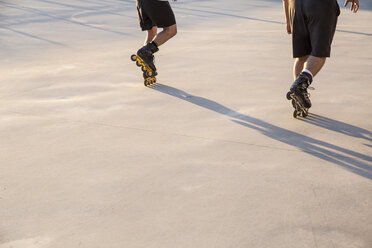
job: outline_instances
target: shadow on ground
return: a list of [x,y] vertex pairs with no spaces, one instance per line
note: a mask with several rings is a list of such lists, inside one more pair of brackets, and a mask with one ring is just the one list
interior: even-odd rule
[[[372,157],[327,142],[312,138],[271,124],[259,119],[237,112],[214,101],[201,97],[192,95],[184,91],[166,85],[158,84],[150,88],[154,90],[180,99],[201,107],[229,117],[235,123],[257,131],[270,138],[281,142],[301,150],[306,153],[321,159],[332,163],[342,167],[356,174],[372,180]],[[335,131],[355,137],[359,137],[371,141],[370,137],[371,133],[366,130],[327,118],[316,115],[313,115],[308,121],[309,123],[323,127]]]
[[372,132],[369,131],[346,123],[335,120],[319,115],[311,113],[306,119],[299,119],[307,123],[336,132],[353,137],[363,139],[367,141],[372,142]]

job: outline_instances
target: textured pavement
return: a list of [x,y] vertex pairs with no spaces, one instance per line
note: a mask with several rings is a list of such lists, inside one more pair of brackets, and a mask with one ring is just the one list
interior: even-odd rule
[[129,58],[142,44],[145,35],[139,29],[134,1],[65,0],[0,0],[0,248],[187,248],[331,248],[372,248],[372,69],[372,1],[363,1],[360,12],[356,16],[343,7],[333,45],[332,56],[314,81],[315,91],[311,91],[313,106],[308,119],[294,119],[292,106],[285,96],[292,81],[291,39],[285,32],[281,1],[242,0],[222,1],[180,1],[172,3],[177,19],[179,32],[176,37],[160,48],[156,56],[159,84],[149,88],[144,86],[141,72]]

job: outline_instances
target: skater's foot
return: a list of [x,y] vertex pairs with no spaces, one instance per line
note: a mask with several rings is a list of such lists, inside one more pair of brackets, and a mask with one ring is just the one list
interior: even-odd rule
[[145,64],[152,69],[154,73],[156,72],[156,68],[154,62],[154,58],[153,53],[157,52],[159,50],[155,42],[150,42],[152,43],[148,43],[148,44],[137,51],[137,55],[143,60]]
[[297,78],[290,88],[290,91],[296,95],[299,101],[301,101],[302,105],[306,108],[310,108],[312,105],[309,97],[310,95],[307,91],[307,89],[311,83],[312,81],[312,77],[309,73],[303,72],[297,77]]

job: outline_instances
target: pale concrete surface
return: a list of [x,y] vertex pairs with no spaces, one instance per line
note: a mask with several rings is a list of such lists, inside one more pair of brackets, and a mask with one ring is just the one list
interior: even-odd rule
[[372,99],[372,22],[371,1],[366,1],[356,16],[343,8],[334,42],[332,57],[314,82],[312,116],[305,121],[292,118],[292,108],[284,96],[292,80],[291,42],[285,31],[280,1],[243,0],[181,1],[173,4],[180,31],[175,39],[161,47],[157,57],[160,84],[152,88],[144,88],[140,71],[128,58],[144,41],[144,34],[139,30],[134,1],[63,0],[0,0],[0,248],[135,248],[139,247],[216,248],[236,247],[243,248],[301,248],[372,248]]

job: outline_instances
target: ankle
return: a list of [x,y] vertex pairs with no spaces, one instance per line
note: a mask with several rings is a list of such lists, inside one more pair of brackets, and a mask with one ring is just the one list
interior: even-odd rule
[[304,69],[301,73],[300,75],[304,76],[308,81],[309,86],[312,82],[313,80],[313,75],[310,70],[306,69]]
[[155,53],[155,52],[159,51],[158,44],[157,45],[156,41],[151,41],[153,42],[149,43],[146,45],[148,49],[151,53]]

